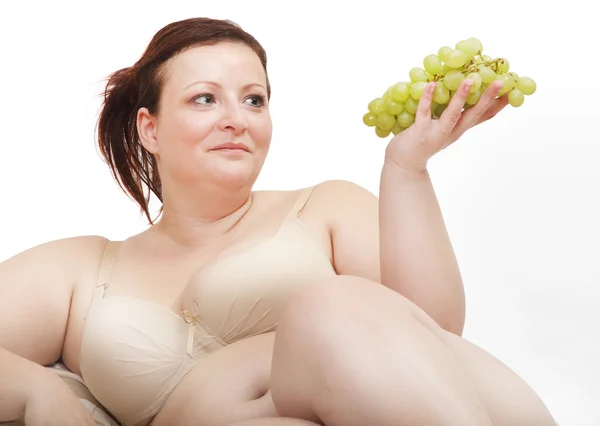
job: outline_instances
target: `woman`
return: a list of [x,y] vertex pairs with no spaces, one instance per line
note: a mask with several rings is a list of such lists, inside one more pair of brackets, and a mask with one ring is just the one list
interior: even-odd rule
[[[460,114],[469,88],[465,82],[440,120],[431,120],[432,91],[424,92],[414,125],[389,141],[382,171],[380,200],[350,182],[330,181],[297,191],[252,191],[271,143],[270,94],[265,52],[253,37],[229,21],[190,19],[168,25],[156,34],[142,58],[132,67],[115,72],[108,84],[98,133],[101,150],[123,189],[139,204],[153,226],[119,244],[93,235],[49,242],[20,253],[0,265],[0,324],[0,365],[0,420],[24,419],[27,426],[94,424],[94,420],[60,379],[42,367],[59,359],[73,372],[81,375],[92,395],[123,425],[385,425],[555,425],[545,405],[519,377],[490,355],[461,338],[464,319],[464,295],[459,271],[427,171],[427,159],[459,138],[466,130],[495,116],[506,104],[506,98],[496,99],[500,86],[492,85],[476,106]],[[160,221],[151,220],[148,189],[163,202]]]

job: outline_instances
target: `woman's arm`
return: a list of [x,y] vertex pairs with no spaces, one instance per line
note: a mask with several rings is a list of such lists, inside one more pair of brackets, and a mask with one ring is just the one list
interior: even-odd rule
[[[99,257],[106,240],[100,237],[77,237],[48,242],[22,252],[0,263],[0,422],[21,418],[26,405],[33,392],[48,384],[51,389],[61,388],[61,380],[42,367],[56,361],[61,357],[68,323],[73,291],[83,270],[88,270]],[[62,388],[68,389],[63,383]]]
[[382,283],[407,297],[429,314],[442,328],[459,335],[463,332],[465,317],[465,296],[461,274],[428,171],[410,172],[385,162],[381,175],[379,208],[381,265]]
[[30,396],[39,384],[47,379],[51,378],[51,373],[47,372],[45,368],[38,364],[7,350],[0,346],[0,423],[22,419],[25,411],[25,407]]
[[[431,109],[436,83],[429,83],[420,98],[414,122],[410,127],[393,137],[388,144],[381,179],[378,217],[373,214],[375,199],[353,185],[340,186],[340,203],[347,199],[353,202],[345,205],[346,211],[336,207],[338,214],[331,224],[334,250],[343,258],[335,265],[339,274],[371,274],[374,267],[380,268],[381,282],[411,300],[428,314],[443,328],[458,335],[462,335],[465,313],[464,291],[459,270],[427,169],[427,163],[432,156],[454,143],[468,130],[492,118],[508,104],[507,96],[497,97],[503,81],[494,81],[484,92],[475,106],[463,111],[472,82],[465,78],[439,119],[432,119]],[[358,270],[349,264],[359,259],[367,251],[374,254],[378,248],[380,255],[376,262],[373,254],[367,254],[365,259],[371,265],[360,267],[364,263],[357,263]],[[373,234],[380,235],[380,241],[375,246]]]
[[462,334],[465,314],[464,293],[460,273],[428,173],[407,173],[392,165],[386,164],[382,171],[379,199],[364,188],[346,181],[329,181],[321,184],[323,195],[327,200],[334,257],[334,265],[338,274],[359,276],[379,282],[396,291],[415,303],[429,315],[443,328],[456,334]]

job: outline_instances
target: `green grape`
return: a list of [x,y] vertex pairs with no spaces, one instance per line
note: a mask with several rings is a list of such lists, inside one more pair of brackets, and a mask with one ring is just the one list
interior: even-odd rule
[[425,71],[431,75],[439,74],[442,70],[442,62],[437,55],[431,54],[424,58],[423,64]]
[[385,138],[389,136],[391,132],[391,130],[385,130],[378,127],[376,127],[375,130],[376,135],[380,137],[381,138]]
[[443,82],[439,81],[436,86],[433,97],[433,100],[438,104],[446,104],[450,99],[450,93],[449,89],[445,86]]
[[415,119],[415,114],[412,114],[406,111],[403,111],[402,113],[398,115],[397,120],[400,126],[404,128],[408,128],[409,127],[414,123]]
[[448,54],[454,50],[449,46],[442,46],[438,51],[438,55],[437,55],[440,60],[444,62],[447,60],[445,59]]
[[518,89],[525,95],[532,95],[536,90],[537,85],[536,84],[534,80],[528,77],[520,77],[517,81],[517,89]]
[[371,127],[372,127],[376,126],[377,120],[377,116],[369,112],[363,115],[363,122],[366,126]]
[[418,102],[411,97],[405,102],[404,107],[404,111],[405,111],[411,114],[416,114],[416,112],[418,108]]
[[401,82],[393,85],[391,91],[390,96],[394,101],[402,103],[403,102],[410,98],[410,84],[405,82]]
[[479,74],[481,78],[483,84],[489,84],[495,80],[496,78],[496,73],[490,68],[486,66],[479,66],[478,69]]
[[446,56],[446,60],[445,62],[449,67],[454,68],[458,68],[462,67],[466,63],[468,59],[466,54],[459,50],[454,50]]
[[476,50],[477,54],[481,54],[482,50],[483,52],[483,47],[481,42],[479,39],[472,37],[470,38],[468,38],[467,41],[473,45]]
[[421,81],[412,84],[411,87],[410,91],[410,95],[413,99],[417,101],[421,98],[424,91],[427,85],[427,82]]
[[479,45],[476,39],[468,39],[466,40],[462,40],[456,43],[455,49],[460,51],[464,53],[468,60],[472,59],[478,54],[479,50],[478,51]]
[[402,127],[396,120],[394,126],[391,131],[394,135],[396,135],[402,132],[402,131],[406,129]]
[[510,65],[507,59],[506,59],[503,58],[498,61],[497,66],[498,72],[503,74],[508,73],[509,69],[510,69]]
[[481,88],[482,83],[482,79],[479,73],[475,72],[472,72],[467,75],[466,79],[468,79],[472,81],[472,85],[469,93],[474,93]]
[[426,73],[423,69],[418,67],[414,67],[409,71],[409,75],[411,83],[421,82],[425,82],[427,81],[427,77]]
[[446,87],[452,91],[456,91],[464,79],[465,75],[458,70],[450,70],[445,76],[443,80]]
[[499,80],[503,82],[503,86],[501,90],[499,91],[498,96],[502,96],[509,92],[514,88],[515,82],[510,75],[506,74],[501,74],[497,75],[496,80]]
[[383,130],[391,130],[394,124],[395,118],[396,117],[386,112],[382,112],[377,118],[377,127],[378,127]]
[[386,112],[394,116],[399,114],[399,113],[403,111],[404,107],[402,103],[395,101],[392,99],[387,99],[386,104]]
[[377,98],[373,100],[368,104],[368,109],[372,114],[377,115],[378,115],[385,110],[385,106],[386,100],[383,98]]
[[458,41],[454,48],[444,45],[434,54],[429,54],[423,58],[422,67],[413,67],[409,72],[409,81],[403,81],[390,86],[381,97],[373,99],[368,103],[368,111],[362,117],[364,125],[374,128],[378,137],[385,138],[391,134],[397,135],[413,125],[417,113],[418,105],[428,84],[435,83],[431,101],[431,117],[436,120],[442,116],[465,79],[469,79],[473,83],[463,106],[464,111],[476,105],[492,83],[497,80],[502,81],[502,87],[497,96],[507,96],[509,104],[517,108],[524,103],[525,97],[535,93],[537,89],[536,82],[529,77],[521,77],[515,72],[511,70],[509,61],[503,57],[493,58],[483,53],[482,43],[476,38],[472,37]]
[[448,106],[448,104],[439,104],[434,110],[434,116],[438,118],[442,116],[443,113]]
[[524,95],[519,89],[515,88],[508,93],[508,100],[510,105],[514,107],[518,107],[522,105],[524,102]]
[[474,92],[470,92],[466,99],[465,103],[472,105],[477,104],[478,100],[479,101],[482,94],[482,90],[479,89]]

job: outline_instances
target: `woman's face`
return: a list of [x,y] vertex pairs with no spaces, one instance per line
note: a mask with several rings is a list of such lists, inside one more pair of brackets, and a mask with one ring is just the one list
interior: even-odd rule
[[[272,126],[267,97],[267,77],[259,58],[252,49],[242,43],[220,43],[215,45],[191,48],[179,54],[166,64],[163,89],[157,116],[151,117],[143,109],[138,112],[138,128],[143,144],[157,159],[163,190],[168,191],[173,187],[207,185],[214,187],[238,188],[254,183],[264,163],[271,142]],[[228,147],[221,147],[225,144],[233,144]]]

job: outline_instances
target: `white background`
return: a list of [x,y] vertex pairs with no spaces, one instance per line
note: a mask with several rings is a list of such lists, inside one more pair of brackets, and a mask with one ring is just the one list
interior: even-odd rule
[[112,71],[135,63],[156,31],[169,22],[198,15],[232,19],[258,38],[267,50],[273,91],[271,106],[274,123],[273,147],[256,188],[300,188],[328,179],[349,179],[377,193],[384,143],[361,123],[368,102],[396,81],[407,80],[410,67],[420,66],[423,57],[463,38],[478,37],[489,55],[508,57],[514,71],[536,79],[539,90],[518,109],[508,108],[493,120],[468,132],[457,144],[432,159],[430,169],[463,273],[469,305],[465,336],[491,352],[524,377],[543,398],[561,425],[599,426],[600,416],[595,406],[600,396],[600,273],[598,267],[600,232],[600,138],[598,134],[600,89],[596,76],[599,68],[597,15],[581,0],[556,3],[506,0],[501,2],[399,1],[361,2],[351,6],[331,2],[183,1],[156,2],[100,1],[84,6],[84,2],[1,2],[0,7],[0,208],[0,260],[47,240],[82,234],[99,234],[116,240],[140,231],[147,225],[135,205],[119,190],[96,151],[94,133],[104,78]]

